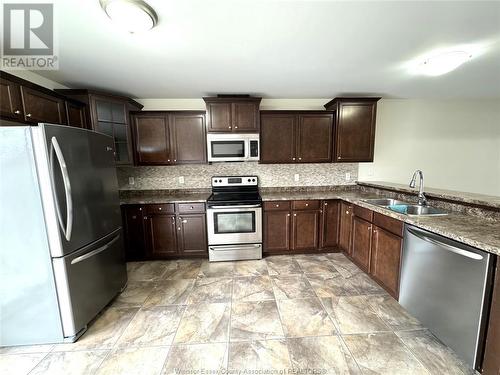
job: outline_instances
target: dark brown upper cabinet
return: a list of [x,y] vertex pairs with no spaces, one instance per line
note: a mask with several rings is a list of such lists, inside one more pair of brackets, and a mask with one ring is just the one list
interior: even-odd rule
[[56,92],[0,70],[0,118],[26,124],[48,123],[66,125],[81,127],[85,120],[83,113],[85,108],[85,104],[68,98]]
[[260,137],[261,145],[261,163],[319,163],[332,161],[333,123],[333,115],[331,112],[319,111],[261,111],[261,133]]
[[0,80],[0,113],[1,117],[7,119],[23,121],[24,117],[20,87],[21,86],[17,83],[1,77]]
[[207,132],[231,132],[254,133],[259,132],[259,109],[261,98],[255,97],[204,97],[207,109]]
[[326,109],[335,113],[335,145],[332,159],[336,162],[373,162],[375,134],[376,114],[377,101],[381,98],[376,98],[336,98],[324,105]]
[[130,112],[140,110],[143,106],[139,103],[127,97],[112,94],[104,92],[84,89],[64,89],[55,91],[86,104],[86,128],[97,131],[110,136],[114,138],[115,158],[117,164],[132,164],[133,160],[130,123]]
[[205,112],[172,112],[144,111],[133,113],[132,118],[133,135],[136,163],[140,165],[163,165],[186,164],[202,164],[206,162]]

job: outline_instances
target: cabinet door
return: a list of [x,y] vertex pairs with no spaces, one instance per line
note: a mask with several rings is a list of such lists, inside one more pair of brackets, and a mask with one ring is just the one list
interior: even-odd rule
[[149,254],[152,259],[160,259],[175,256],[178,254],[177,245],[177,233],[176,218],[175,214],[153,214],[148,216],[146,221],[147,225],[146,235],[147,237]]
[[2,118],[6,118],[14,120],[23,121],[24,119],[21,96],[20,87],[17,83],[15,83],[3,78],[0,78],[0,115]]
[[375,134],[376,106],[376,102],[341,102],[338,107],[338,111],[336,121],[336,136],[335,161],[344,162],[364,162],[373,161],[374,144]]
[[352,213],[353,207],[345,202],[341,202],[340,207],[340,215],[339,238],[339,247],[345,252],[351,256],[351,247],[350,245],[351,241],[352,221]]
[[234,132],[252,132],[254,133],[259,131],[259,103],[251,102],[236,102],[232,104],[232,124]]
[[318,248],[319,232],[319,210],[312,210],[310,211],[293,211],[292,216],[292,248],[295,250],[313,250]]
[[142,165],[157,164],[168,164],[172,163],[170,140],[170,136],[168,124],[168,119],[165,115],[153,116],[147,116],[139,115],[133,117],[133,126],[135,145],[137,163]]
[[375,226],[373,230],[373,241],[371,251],[370,274],[385,287],[394,298],[398,299],[399,287],[399,282],[400,264],[402,245],[402,238],[391,233],[381,228]]
[[85,107],[66,101],[66,105],[67,123],[70,126],[81,128],[86,128]]
[[126,257],[127,261],[138,260],[142,260],[146,259],[146,247],[144,227],[145,217],[143,207],[139,205],[127,205],[122,207],[122,211],[124,230]]
[[353,259],[364,271],[368,273],[370,264],[370,254],[372,239],[372,224],[360,218],[355,216],[352,222],[352,238],[351,255]]
[[174,157],[174,163],[179,164],[199,164],[206,163],[206,146],[205,123],[205,118],[204,114],[182,114],[176,113],[170,115],[169,121],[169,125],[172,131],[174,141],[173,143],[175,148]]
[[290,249],[290,211],[264,211],[263,224],[264,228],[263,232],[264,252],[267,253],[277,253],[288,252]]
[[21,90],[23,103],[24,117],[25,121],[34,123],[43,122],[57,124],[66,124],[66,115],[65,100],[49,95],[33,89],[21,86]]
[[334,200],[331,200],[322,202],[321,225],[320,235],[321,241],[320,248],[334,248],[338,246],[339,232],[339,202]]
[[495,275],[495,279],[493,285],[493,293],[490,311],[489,323],[486,335],[486,342],[484,354],[484,361],[482,367],[483,368],[482,375],[498,375],[500,372],[500,260],[497,255],[497,263]]
[[330,162],[332,161],[332,145],[333,139],[332,135],[333,123],[333,114],[312,114],[308,115],[299,115],[297,162],[309,162],[313,163]]
[[206,215],[204,214],[192,214],[180,215],[178,219],[178,231],[179,251],[181,255],[206,255],[208,251],[206,228]]
[[230,102],[215,102],[213,103],[207,103],[207,114],[208,132],[232,132],[232,106]]
[[260,163],[295,163],[296,155],[295,131],[297,120],[297,116],[292,114],[268,115],[261,115],[261,124],[260,141],[261,152]]

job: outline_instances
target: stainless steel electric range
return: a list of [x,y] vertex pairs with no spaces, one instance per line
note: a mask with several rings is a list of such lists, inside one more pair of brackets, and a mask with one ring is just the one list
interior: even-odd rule
[[226,261],[252,259],[262,259],[262,200],[258,190],[258,176],[220,176],[212,178],[212,193],[207,202],[207,220],[209,261]]

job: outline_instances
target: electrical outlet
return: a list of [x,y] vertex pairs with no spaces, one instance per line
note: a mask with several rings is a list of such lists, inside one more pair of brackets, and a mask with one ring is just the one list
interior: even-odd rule
[[346,181],[350,181],[351,179],[351,175],[348,171],[346,174],[345,172],[345,179]]
[[178,179],[179,184],[184,184],[185,182],[184,176],[180,176]]
[[135,183],[135,181],[134,177],[129,177],[128,179],[129,185],[134,185]]
[[368,176],[372,176],[374,175],[374,171],[372,167],[369,167],[367,173]]
[[300,181],[300,175],[298,174],[294,174],[294,181],[296,182]]

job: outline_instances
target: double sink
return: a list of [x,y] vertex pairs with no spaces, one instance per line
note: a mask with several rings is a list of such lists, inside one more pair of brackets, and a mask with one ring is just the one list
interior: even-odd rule
[[392,211],[410,216],[444,216],[448,214],[446,211],[434,207],[414,204],[390,198],[378,198],[374,199],[363,199],[364,202],[388,209]]

